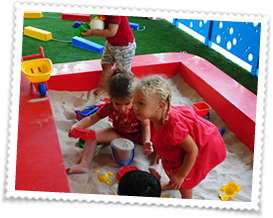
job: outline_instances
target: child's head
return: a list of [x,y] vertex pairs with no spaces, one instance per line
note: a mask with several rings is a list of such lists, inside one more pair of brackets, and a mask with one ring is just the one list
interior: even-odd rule
[[125,173],[121,178],[119,182],[118,189],[118,194],[121,195],[134,196],[155,197],[160,197],[161,195],[161,186],[159,180],[151,174],[147,172],[138,170],[133,170],[135,171],[130,171]]
[[109,95],[115,109],[121,111],[125,111],[132,107],[133,99],[133,92],[135,83],[135,79],[134,75],[130,72],[128,72],[122,71],[118,69],[113,72],[113,73],[110,78],[109,83]]
[[[135,102],[134,109],[136,114],[140,116],[137,117],[140,119],[142,114],[142,118],[149,119],[157,112],[161,110],[162,112],[162,120],[163,122],[167,119],[171,104],[171,89],[170,85],[166,79],[159,75],[153,75],[145,78],[139,81],[136,86],[134,90],[134,98]],[[167,111],[165,109],[167,105]]]

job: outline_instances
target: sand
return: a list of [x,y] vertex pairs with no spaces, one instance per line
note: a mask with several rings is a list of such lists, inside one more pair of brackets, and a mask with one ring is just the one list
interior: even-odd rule
[[[225,161],[213,169],[201,183],[193,189],[193,199],[203,199],[220,201],[218,194],[218,189],[227,184],[230,180],[235,182],[242,187],[234,198],[230,198],[229,201],[236,201],[251,202],[253,166],[253,153],[242,143],[237,138],[229,129],[212,108],[210,111],[210,121],[216,125],[218,129],[225,128],[225,132],[223,138],[225,142],[228,155]],[[83,92],[73,92],[48,90],[48,92],[56,125],[57,131],[65,165],[66,168],[77,163],[83,150],[79,145],[78,140],[73,138],[68,138],[68,129],[77,121],[74,110],[81,110],[86,106],[94,104],[108,95],[103,95],[96,99],[93,94],[94,90]],[[112,159],[112,153],[110,145],[100,146],[91,164],[89,173],[68,175],[69,182],[72,193],[98,194],[104,195],[117,195],[117,189],[118,185],[117,172],[121,166]],[[192,106],[192,103],[203,101],[197,92],[188,86],[182,78],[178,74],[169,80],[173,83],[173,94],[172,105],[187,105]],[[148,172],[148,168],[154,161],[155,153],[147,156],[143,155],[142,146],[135,143],[135,156],[130,166],[136,166],[140,169]],[[102,182],[98,182],[98,172],[114,173],[110,177],[109,184]],[[89,128],[95,130],[111,126],[110,122],[106,118]],[[180,193],[176,190],[167,190],[161,193],[163,197],[181,198]],[[163,180],[169,180],[163,170]]]

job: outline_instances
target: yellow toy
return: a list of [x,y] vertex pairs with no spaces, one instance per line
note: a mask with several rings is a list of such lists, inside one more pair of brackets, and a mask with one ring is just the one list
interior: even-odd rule
[[24,18],[31,18],[35,19],[38,18],[42,18],[43,16],[42,12],[36,12],[24,11]]
[[48,31],[47,31],[37,28],[31,26],[27,26],[25,27],[24,28],[24,35],[44,41],[48,41],[52,39],[52,33]]
[[[233,182],[228,182],[227,185],[224,186],[219,189],[219,193],[218,194],[220,199],[224,201],[229,200],[227,199],[235,197],[235,193],[239,192],[241,189],[241,187],[236,183],[232,181]],[[220,193],[221,192],[223,193]]]
[[[50,75],[53,71],[53,66],[51,60],[47,58],[45,58],[42,45],[39,48],[39,54],[31,55],[22,57],[21,60],[21,71],[25,76],[35,87],[37,92],[39,92],[41,97],[45,96],[48,88],[47,87],[47,81],[49,80],[50,76]],[[29,59],[35,59],[33,60],[27,60]]]
[[111,181],[110,176],[111,176],[115,175],[111,172],[107,173],[106,171],[100,173],[100,171],[98,170],[94,170],[93,173],[98,173],[98,182],[103,182],[107,184],[108,186]]
[[102,15],[101,15],[98,17],[93,18],[91,22],[90,23],[90,29],[93,30],[97,30],[95,29],[102,30],[103,30],[105,25],[105,22],[104,24],[105,17]]
[[163,195],[163,198],[174,198],[170,195],[168,196],[165,192]]

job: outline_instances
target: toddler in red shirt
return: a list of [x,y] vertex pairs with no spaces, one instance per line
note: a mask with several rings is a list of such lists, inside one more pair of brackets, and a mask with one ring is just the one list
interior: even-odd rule
[[79,163],[68,168],[66,173],[85,173],[89,172],[89,167],[96,152],[97,143],[100,144],[109,144],[114,138],[126,138],[136,143],[142,144],[146,146],[151,144],[150,139],[150,126],[149,120],[139,120],[135,114],[133,108],[134,101],[133,100],[133,91],[135,79],[134,75],[131,73],[127,73],[116,69],[112,75],[111,75],[109,83],[109,93],[110,99],[108,103],[101,106],[95,113],[88,117],[84,118],[70,127],[69,136],[75,127],[87,128],[98,122],[100,120],[108,116],[113,125],[112,127],[102,129],[95,131],[95,140],[86,140]]
[[124,71],[131,72],[131,68],[132,60],[135,54],[136,45],[134,36],[131,29],[127,16],[102,15],[105,19],[104,21],[105,25],[103,30],[95,29],[84,29],[81,34],[84,37],[88,37],[95,36],[102,37],[106,38],[103,54],[102,53],[101,63],[103,71],[103,77],[101,81],[100,88],[95,91],[95,95],[99,95],[107,91],[108,91],[108,82],[109,78],[112,73],[112,67],[115,63],[117,68]]

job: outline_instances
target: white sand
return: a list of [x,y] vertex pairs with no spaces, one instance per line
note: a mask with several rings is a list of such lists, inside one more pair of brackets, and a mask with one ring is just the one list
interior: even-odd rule
[[[242,201],[251,202],[253,166],[253,153],[242,143],[236,138],[235,134],[230,131],[224,122],[220,119],[215,111],[211,108],[210,113],[210,121],[214,123],[219,129],[225,127],[225,132],[223,136],[226,146],[228,155],[225,161],[213,169],[201,183],[193,189],[193,199],[220,200],[218,196],[218,189],[226,184],[230,181],[234,181],[241,186],[241,191],[236,194],[236,197],[228,199],[231,201]],[[64,161],[66,168],[78,162],[82,151],[76,139],[68,138],[68,131],[71,125],[77,122],[74,111],[77,109],[81,110],[86,106],[96,103],[107,95],[102,96],[98,99],[94,99],[93,92],[94,90],[86,92],[75,92],[57,91],[49,90],[49,94],[58,134]],[[110,145],[105,145],[94,158],[91,164],[89,173],[85,174],[78,174],[68,175],[68,177],[72,193],[84,193],[97,194],[116,195],[118,185],[117,172],[121,166],[113,161]],[[173,94],[172,105],[191,105],[195,102],[203,101],[196,91],[190,88],[178,74],[170,80],[173,84]],[[148,168],[152,163],[155,156],[154,154],[147,156],[143,156],[142,146],[135,144],[135,157],[130,166],[136,166],[140,169],[148,172]],[[98,181],[98,173],[92,173],[95,170],[110,172],[114,174],[109,185]],[[109,126],[110,124],[106,118],[97,123],[91,128],[95,130]],[[162,193],[162,196],[166,196],[180,198],[180,193],[176,190],[167,190]],[[163,172],[163,179],[167,181],[167,176]]]

